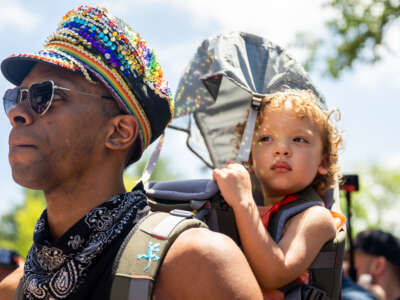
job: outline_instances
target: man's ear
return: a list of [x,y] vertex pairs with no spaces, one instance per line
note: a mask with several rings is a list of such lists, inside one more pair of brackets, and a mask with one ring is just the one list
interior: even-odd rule
[[106,135],[105,144],[106,147],[112,150],[122,150],[130,148],[133,144],[138,136],[139,132],[139,125],[138,121],[135,116],[129,115],[119,115],[110,120],[111,124],[110,128]]
[[385,257],[381,256],[380,256],[373,259],[370,266],[370,273],[373,275],[381,275],[385,270],[387,266],[387,261]]

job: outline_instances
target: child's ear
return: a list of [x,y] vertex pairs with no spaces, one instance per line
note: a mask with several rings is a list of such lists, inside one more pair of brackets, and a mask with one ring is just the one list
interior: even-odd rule
[[319,166],[318,169],[318,173],[321,175],[327,175],[328,171],[328,169],[322,166]]
[[253,174],[254,173],[254,169],[252,165],[250,163],[246,163],[245,166],[247,170],[250,174]]
[[320,165],[317,170],[320,175],[327,175],[328,173],[329,168],[328,159],[324,156],[321,161]]

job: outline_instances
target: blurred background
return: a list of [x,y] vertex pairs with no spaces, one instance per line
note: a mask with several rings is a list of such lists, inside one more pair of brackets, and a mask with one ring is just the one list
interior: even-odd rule
[[[86,1],[42,1],[0,0],[0,60],[12,53],[29,52],[41,49],[46,38],[56,27],[62,16],[69,10],[83,4],[88,4],[104,6],[131,25],[155,49],[173,92],[176,88],[181,74],[203,39],[219,33],[237,30],[259,34],[284,47],[310,71],[313,81],[326,97],[330,109],[338,108],[343,116],[338,125],[344,134],[345,146],[341,153],[340,165],[344,174],[359,174],[360,190],[352,196],[353,220],[353,234],[370,227],[379,227],[400,236],[400,221],[397,214],[400,204],[400,141],[398,133],[400,128],[400,104],[400,0],[366,0],[362,1],[342,0],[311,0],[305,1],[273,0],[156,0],[138,1],[134,0]],[[31,244],[33,227],[45,204],[41,192],[26,190],[14,183],[8,162],[8,136],[10,125],[4,113],[0,120],[0,189],[2,193],[0,205],[0,247],[15,249],[24,257]],[[210,170],[185,147],[186,134],[167,129],[166,141],[159,164],[152,178],[158,180],[196,178],[210,178]],[[132,186],[144,165],[143,161],[127,170],[126,178],[127,186]],[[2,76],[0,82],[1,93],[11,86]]]

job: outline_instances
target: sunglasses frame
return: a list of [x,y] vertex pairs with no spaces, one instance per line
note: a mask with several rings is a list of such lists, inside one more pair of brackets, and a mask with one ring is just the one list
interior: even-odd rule
[[[97,97],[107,99],[114,99],[113,97],[109,96],[94,94],[78,91],[56,85],[53,80],[49,80],[39,83],[33,83],[30,87],[26,89],[18,87],[11,89],[7,89],[3,97],[3,105],[7,116],[11,110],[18,104],[27,99],[28,99],[29,105],[33,112],[40,116],[42,116],[48,111],[51,106],[53,102],[54,95],[54,91],[57,89],[75,93],[88,96]],[[31,88],[36,85],[40,85],[46,83],[51,83],[51,96],[43,112],[39,113],[32,104],[32,99],[31,95],[32,91]],[[19,90],[18,96],[16,100],[7,111],[5,97],[8,91]],[[7,100],[9,104],[12,101]],[[24,99],[23,96],[25,95],[27,96]]]

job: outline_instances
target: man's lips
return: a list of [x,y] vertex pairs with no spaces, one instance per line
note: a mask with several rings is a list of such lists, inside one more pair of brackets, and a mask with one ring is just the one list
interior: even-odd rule
[[10,153],[15,151],[26,150],[30,150],[37,149],[37,146],[29,144],[10,144],[9,147]]
[[9,142],[9,148],[12,149],[19,149],[23,148],[26,149],[33,148],[37,148],[37,146],[33,143],[29,141],[19,140],[10,139]]
[[16,139],[9,139],[9,146],[10,148],[21,147],[27,147],[25,148],[31,147],[35,147],[37,146],[33,143],[29,141]]
[[21,148],[38,148],[32,136],[27,134],[28,133],[23,134],[22,132],[18,132],[18,131],[14,129],[10,132],[9,141],[9,147],[10,149]]
[[292,170],[291,166],[287,163],[282,161],[278,162],[277,162],[272,165],[271,169],[277,172],[285,172],[290,171]]
[[23,144],[12,144],[11,143],[10,148],[36,148],[36,146],[35,145]]

